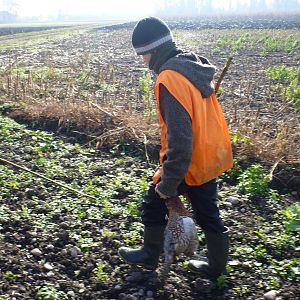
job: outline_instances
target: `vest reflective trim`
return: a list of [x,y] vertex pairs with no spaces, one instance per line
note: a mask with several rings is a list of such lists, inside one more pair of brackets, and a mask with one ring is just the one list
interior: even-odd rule
[[[168,90],[181,104],[188,113],[192,121],[193,141],[192,150],[192,158],[188,170],[185,175],[185,182],[189,185],[199,185],[209,181],[219,176],[224,172],[233,167],[232,151],[229,133],[224,115],[220,106],[214,93],[209,98],[203,98],[199,90],[185,77],[176,71],[170,70],[165,70],[160,73],[156,81],[155,88],[155,93],[159,115],[161,130],[161,139],[160,162],[163,165],[163,159],[167,152],[167,128],[160,112],[159,87],[162,83]],[[155,184],[162,174],[163,168],[156,172],[153,178]]]

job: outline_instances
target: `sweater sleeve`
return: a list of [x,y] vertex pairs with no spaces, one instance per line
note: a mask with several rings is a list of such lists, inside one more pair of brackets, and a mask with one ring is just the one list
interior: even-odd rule
[[177,195],[177,189],[179,185],[183,180],[191,161],[192,153],[193,134],[192,133],[192,123],[189,114],[175,97],[161,84],[159,92],[160,94],[160,107],[163,119],[167,127],[167,148],[166,157],[163,163],[163,174],[160,181],[157,186],[158,190],[162,193],[168,196],[173,196]]

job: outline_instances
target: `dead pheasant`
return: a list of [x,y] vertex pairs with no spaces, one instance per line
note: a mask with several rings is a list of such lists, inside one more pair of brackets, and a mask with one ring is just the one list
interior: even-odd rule
[[166,201],[166,205],[169,211],[169,218],[168,223],[165,230],[164,237],[164,255],[165,260],[163,265],[160,271],[160,279],[163,283],[167,277],[170,270],[170,265],[174,262],[175,256],[176,256],[182,253],[188,256],[193,256],[197,250],[199,242],[198,241],[197,231],[193,219],[191,218],[191,214],[187,211],[179,197],[175,197],[169,198]]

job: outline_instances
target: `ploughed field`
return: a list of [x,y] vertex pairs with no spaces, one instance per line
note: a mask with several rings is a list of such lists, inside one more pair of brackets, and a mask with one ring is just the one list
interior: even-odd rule
[[[282,299],[297,299],[300,293],[299,286],[299,184],[299,81],[300,37],[298,19],[290,16],[271,19],[266,16],[259,19],[221,19],[219,23],[208,19],[205,26],[202,20],[172,20],[171,24],[178,46],[205,56],[218,67],[217,79],[229,56],[235,58],[221,86],[219,97],[231,132],[235,158],[235,168],[220,178],[219,203],[223,219],[231,231],[231,246],[227,274],[214,281],[193,274],[186,269],[187,257],[179,257],[173,266],[164,287],[157,285],[157,273],[129,267],[118,257],[117,250],[121,245],[136,247],[141,245],[142,226],[139,219],[139,205],[157,165],[157,152],[159,141],[155,102],[151,91],[155,78],[135,55],[129,42],[133,23],[106,27],[86,27],[70,30],[61,29],[60,33],[23,39],[18,35],[15,40],[0,38],[0,132],[0,157],[37,172],[85,194],[81,195],[5,163],[0,164],[0,299],[263,299],[267,292],[271,298],[275,294]],[[200,251],[205,251],[203,235],[199,229]]]

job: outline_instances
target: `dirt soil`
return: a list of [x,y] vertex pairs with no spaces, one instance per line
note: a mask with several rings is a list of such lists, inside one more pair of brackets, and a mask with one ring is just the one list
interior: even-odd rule
[[[122,300],[131,299],[200,299],[300,299],[299,233],[288,226],[294,219],[294,213],[288,209],[299,201],[298,184],[286,185],[282,182],[277,198],[265,197],[250,197],[237,192],[236,182],[224,177],[220,178],[219,204],[224,221],[230,229],[231,246],[227,274],[215,281],[192,273],[186,269],[186,257],[179,257],[172,267],[166,284],[161,287],[157,280],[157,273],[130,267],[119,258],[117,250],[122,244],[138,248],[142,242],[142,228],[139,217],[139,206],[157,162],[146,162],[145,156],[141,157],[133,156],[131,150],[135,148],[125,142],[108,147],[108,151],[80,146],[72,134],[68,136],[37,130],[43,123],[43,115],[35,114],[37,123],[30,126],[21,125],[9,118],[0,115],[0,157],[26,167],[96,198],[81,196],[7,164],[0,164],[0,299],[118,299]],[[289,55],[284,49],[261,58],[259,46],[250,50],[246,48],[237,51],[239,58],[223,83],[224,91],[220,98],[231,128],[235,129],[244,124],[244,134],[257,138],[256,149],[261,147],[260,153],[240,143],[236,145],[241,163],[253,153],[263,155],[265,164],[273,165],[280,157],[275,156],[272,142],[278,132],[285,133],[281,124],[285,120],[290,135],[289,144],[280,144],[288,154],[282,161],[295,163],[294,150],[299,140],[297,131],[299,120],[293,106],[287,105],[282,112],[282,98],[275,98],[267,87],[271,84],[262,71],[267,66],[283,63],[296,66],[300,53]],[[33,52],[29,49],[16,49],[14,53],[22,66],[41,65],[47,56],[63,69],[70,64],[78,71],[78,67],[86,68],[86,54],[90,53],[88,69],[92,72],[101,69],[103,81],[115,80],[118,92],[108,88],[96,94],[97,87],[91,90],[98,104],[112,97],[114,106],[121,99],[126,99],[129,111],[138,98],[132,95],[138,94],[138,79],[143,71],[141,61],[137,62],[128,41],[131,29],[121,28],[95,30],[87,35],[50,43],[47,49]],[[216,54],[207,41],[199,45],[198,31],[176,31],[181,45],[205,53],[219,68],[223,66],[231,50]],[[52,85],[57,91],[56,96],[86,98],[86,94],[80,94],[78,86],[72,88],[60,78]],[[11,63],[11,50],[1,50],[2,69]],[[199,32],[203,42],[213,35],[219,39],[223,32]],[[18,114],[19,119],[33,122],[32,115],[25,110],[22,115]],[[199,228],[200,251],[206,253],[204,237]],[[36,85],[35,93],[45,99],[54,93],[46,94],[44,85],[43,95]],[[8,96],[5,83],[0,90],[2,99]],[[140,101],[135,110],[143,111],[144,102]],[[86,133],[93,136],[98,128],[92,128]],[[299,170],[291,169],[296,179]],[[78,84],[82,87],[87,83],[87,79]],[[131,78],[126,77],[128,70],[133,74]],[[273,298],[263,297],[268,291]],[[266,138],[261,138],[262,127]],[[69,77],[73,71],[65,70]],[[130,91],[125,90],[124,86],[131,87]],[[106,124],[111,124],[106,117]]]
[[[0,149],[1,157],[46,175],[54,180],[62,182],[97,198],[97,200],[79,196],[25,172],[6,165],[0,165],[1,184],[1,204],[0,251],[1,275],[0,295],[7,295],[9,299],[66,299],[60,298],[38,298],[38,291],[52,283],[52,288],[65,294],[72,299],[262,299],[263,294],[275,288],[283,299],[297,299],[299,292],[298,279],[290,274],[289,260],[298,257],[296,248],[299,243],[296,233],[286,233],[281,215],[276,214],[295,202],[294,195],[284,193],[276,202],[261,198],[251,199],[236,192],[235,187],[220,179],[219,205],[226,225],[230,227],[231,246],[228,273],[227,277],[215,282],[191,273],[186,268],[187,257],[180,257],[171,269],[170,275],[164,287],[160,287],[156,282],[157,273],[130,267],[119,258],[117,252],[118,247],[125,244],[136,247],[140,245],[142,229],[139,223],[138,210],[129,204],[138,203],[142,197],[141,190],[145,190],[150,179],[153,169],[141,161],[117,152],[108,154],[67,143],[46,133],[29,130],[7,119],[1,118],[2,137]],[[200,251],[205,249],[203,236],[199,229]],[[103,266],[97,274],[95,270],[98,265]]]

